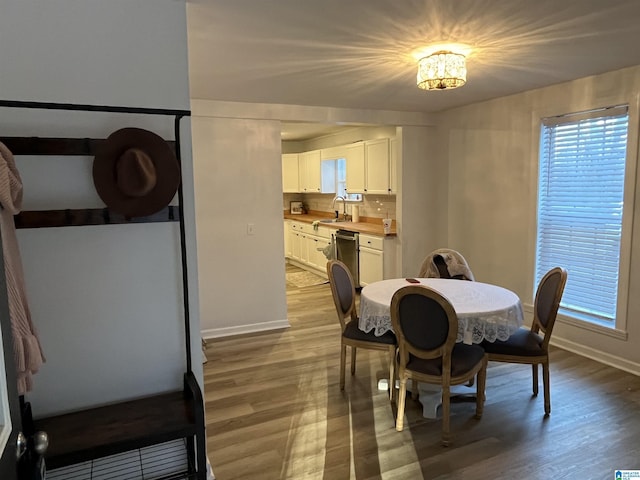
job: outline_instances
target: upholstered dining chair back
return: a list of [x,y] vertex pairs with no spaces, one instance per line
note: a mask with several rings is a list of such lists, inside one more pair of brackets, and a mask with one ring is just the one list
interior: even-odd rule
[[333,260],[327,263],[328,276],[337,312],[341,325],[343,331],[346,325],[345,319],[353,320],[358,318],[355,308],[355,286],[351,275],[346,265],[339,260]]
[[[408,362],[412,354],[423,359],[443,357],[445,363],[450,361],[450,355],[456,339],[458,324],[457,316],[450,303],[440,295],[430,289],[426,291],[428,287],[415,286],[412,294],[407,289],[397,303],[398,313],[392,316],[393,327],[399,342],[404,347],[399,349],[401,361]],[[397,322],[393,323],[394,317]]]
[[544,335],[544,346],[547,346],[554,326],[567,278],[567,271],[560,267],[555,267],[548,271],[540,281],[536,293],[536,297],[534,301],[534,320],[532,326],[532,330],[536,332],[541,331]]
[[446,248],[440,248],[430,253],[424,260],[421,266],[419,274],[419,278],[450,278],[475,281],[475,279],[466,259],[461,253],[455,250]]
[[466,345],[456,343],[458,328],[458,317],[451,303],[437,291],[422,285],[412,285],[401,288],[393,295],[391,305],[391,320],[398,342],[398,363],[397,367],[400,385],[396,423],[396,429],[401,432],[403,428],[406,397],[406,384],[409,379],[415,381],[440,385],[442,389],[442,443],[446,446],[450,441],[450,386],[468,382],[477,376],[476,407],[475,418],[480,418],[483,412],[487,359],[484,351],[479,345]]
[[497,340],[493,342],[484,341],[482,345],[488,355],[489,361],[505,362],[532,365],[532,385],[533,395],[537,396],[539,388],[538,373],[538,366],[542,365],[544,395],[544,405],[545,417],[550,414],[549,344],[567,279],[567,271],[560,267],[554,267],[547,272],[540,281],[536,290],[534,302],[534,317],[530,328],[521,327],[504,341]]
[[395,334],[389,331],[377,337],[374,331],[365,332],[359,329],[355,300],[356,298],[354,281],[346,265],[338,260],[330,260],[327,264],[327,272],[334,302],[341,327],[340,380],[340,390],[344,389],[345,381],[346,346],[351,347],[351,375],[355,374],[357,348],[382,351],[388,354],[389,368],[388,387],[390,398],[393,399],[395,387],[395,356],[397,343]]

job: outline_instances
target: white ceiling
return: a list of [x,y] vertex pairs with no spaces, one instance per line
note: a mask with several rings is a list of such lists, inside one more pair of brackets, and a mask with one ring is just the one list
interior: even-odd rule
[[[640,0],[188,0],[189,49],[191,97],[195,99],[322,106],[364,109],[434,112],[595,74],[640,64]],[[465,44],[472,48],[467,61],[467,85],[453,90],[427,92],[416,88],[416,50],[441,42]]]

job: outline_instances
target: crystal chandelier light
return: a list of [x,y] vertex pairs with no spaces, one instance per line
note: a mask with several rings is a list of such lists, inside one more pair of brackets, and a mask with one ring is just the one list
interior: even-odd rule
[[464,55],[446,51],[439,51],[426,57],[420,59],[418,64],[417,83],[418,88],[426,90],[439,90],[458,88],[466,83],[466,60]]

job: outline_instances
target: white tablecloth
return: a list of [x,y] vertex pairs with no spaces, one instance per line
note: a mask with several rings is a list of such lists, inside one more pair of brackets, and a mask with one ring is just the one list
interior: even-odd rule
[[[420,284],[433,288],[448,299],[458,315],[458,330],[457,341],[468,344],[479,343],[485,340],[492,342],[497,339],[505,340],[523,324],[524,316],[521,301],[516,294],[502,287],[473,281],[433,278],[420,278]],[[359,328],[367,333],[374,329],[374,335],[379,336],[392,329],[390,314],[390,305],[393,294],[400,288],[411,284],[404,279],[384,280],[367,285],[361,290]]]

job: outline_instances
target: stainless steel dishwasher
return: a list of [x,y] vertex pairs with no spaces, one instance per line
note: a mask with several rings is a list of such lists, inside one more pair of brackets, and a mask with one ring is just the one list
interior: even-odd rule
[[359,234],[355,232],[339,229],[335,235],[337,259],[344,263],[349,270],[353,278],[355,287],[360,288],[359,277]]

